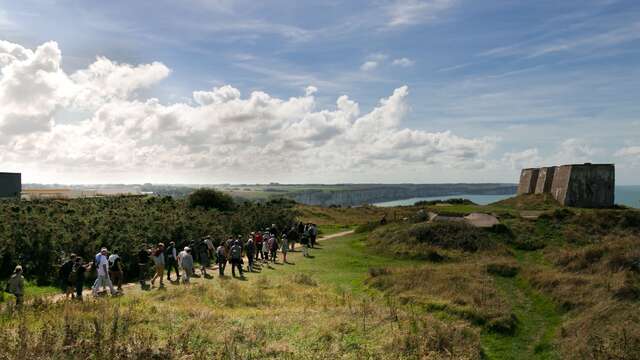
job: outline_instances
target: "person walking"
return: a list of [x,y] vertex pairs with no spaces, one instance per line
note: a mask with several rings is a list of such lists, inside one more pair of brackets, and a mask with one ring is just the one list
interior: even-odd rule
[[95,263],[97,267],[97,277],[92,287],[92,293],[94,297],[98,296],[100,288],[101,286],[105,292],[107,286],[110,291],[111,295],[117,295],[109,276],[109,269],[108,252],[107,248],[102,248],[99,253],[95,257]]
[[309,226],[310,244],[311,248],[314,248],[316,243],[318,232],[317,226],[315,224],[311,223]]
[[123,266],[121,257],[118,255],[118,251],[114,250],[112,254],[108,257],[109,263],[110,277],[112,281],[116,286],[117,290],[121,293],[122,289],[124,270],[124,266]]
[[262,246],[263,260],[264,263],[268,263],[269,257],[269,238],[267,234],[269,233],[265,232],[263,235],[263,242]]
[[72,253],[67,261],[63,263],[60,269],[59,275],[61,284],[61,288],[64,293],[66,298],[73,297],[74,284],[69,281],[69,278],[72,272],[75,261],[76,255]]
[[211,266],[209,254],[209,244],[213,246],[210,241],[205,237],[198,245],[198,251],[201,269],[201,274],[203,278],[207,278],[206,269]]
[[290,246],[290,249],[292,252],[295,251],[295,245],[297,241],[298,243],[299,238],[299,234],[295,225],[292,225],[288,233],[288,242]]
[[194,261],[193,257],[191,253],[192,251],[190,247],[185,247],[183,251],[179,255],[179,262],[180,266],[183,270],[183,276],[182,274],[183,281],[186,285],[190,282],[190,278],[193,273],[194,269]]
[[253,238],[249,238],[245,246],[245,251],[248,261],[248,266],[249,272],[253,272],[254,257],[256,252],[256,246],[254,242]]
[[139,280],[142,290],[147,290],[148,288],[146,282],[148,271],[148,267],[150,255],[150,250],[145,246],[141,248],[137,255],[138,259]]
[[160,284],[159,288],[164,288],[164,282],[163,282],[165,262],[164,251],[164,243],[159,243],[155,249],[152,255],[152,259],[155,267],[155,271],[154,275],[151,280],[152,289],[155,285],[155,280],[159,278]]
[[177,279],[176,281],[180,282],[180,272],[178,262],[178,256],[176,247],[174,241],[171,241],[165,251],[166,258],[165,259],[166,262],[167,280],[171,282],[171,277],[170,277],[172,269],[175,270],[176,275]]
[[260,231],[256,231],[254,235],[254,241],[256,249],[255,256],[255,260],[262,259],[264,259],[264,255],[262,252],[263,235]]
[[272,235],[269,240],[270,258],[273,263],[276,263],[277,257],[278,244],[277,239],[274,235]]
[[218,266],[219,274],[220,277],[223,277],[227,262],[227,252],[225,246],[221,243],[218,247],[216,251],[217,262]]
[[304,257],[308,257],[309,255],[309,234],[307,230],[305,230],[302,234],[300,241],[301,244],[303,248],[303,255]]
[[22,274],[24,272],[21,265],[16,266],[12,275],[8,281],[6,288],[7,292],[15,296],[16,306],[19,307],[22,305],[24,296],[24,278]]
[[232,267],[232,277],[236,277],[235,273],[235,269],[238,268],[240,277],[243,277],[242,260],[242,247],[240,241],[236,240],[232,246],[230,250],[230,254]]
[[90,268],[91,264],[84,264],[82,257],[76,256],[71,274],[70,275],[70,282],[74,285],[76,295],[75,299],[81,301],[82,301],[83,297],[83,291],[85,279],[85,274]]
[[285,264],[289,263],[287,261],[287,254],[289,250],[289,247],[288,238],[286,234],[283,234],[282,237],[281,251],[283,255],[283,263]]

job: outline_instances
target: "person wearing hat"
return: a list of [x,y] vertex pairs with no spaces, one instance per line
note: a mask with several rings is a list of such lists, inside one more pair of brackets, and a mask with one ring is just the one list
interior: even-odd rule
[[182,276],[184,284],[188,284],[191,276],[193,273],[194,262],[193,257],[191,253],[191,248],[187,246],[180,253],[178,256],[179,258],[179,262],[180,266],[183,270],[183,276]]
[[23,271],[21,266],[19,265],[15,267],[14,271],[7,284],[6,292],[14,295],[16,299],[16,306],[21,306],[23,302],[24,292],[24,278],[22,274]]
[[111,281],[109,274],[109,269],[108,252],[107,248],[102,248],[99,253],[95,257],[95,263],[97,266],[97,277],[92,287],[92,292],[94,296],[98,296],[98,293],[101,286],[104,291],[106,287],[110,287],[109,288],[111,295],[116,295],[116,292]]

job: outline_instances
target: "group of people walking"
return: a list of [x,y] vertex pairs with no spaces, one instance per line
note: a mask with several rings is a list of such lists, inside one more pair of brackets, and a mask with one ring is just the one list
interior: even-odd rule
[[[275,263],[281,253],[283,263],[287,263],[287,253],[294,250],[296,243],[301,243],[304,257],[310,256],[309,249],[315,246],[318,233],[316,224],[296,223],[281,231],[275,224],[261,231],[250,232],[249,236],[238,236],[214,244],[214,239],[210,235],[196,241],[191,241],[180,250],[173,240],[167,244],[159,243],[152,247],[146,246],[140,249],[136,256],[139,284],[144,291],[155,287],[157,282],[160,288],[164,288],[165,275],[168,282],[188,284],[193,276],[208,278],[212,277],[207,271],[213,263],[217,264],[219,276],[224,277],[227,265],[231,264],[231,273],[233,277],[244,277],[244,266],[246,258],[248,271],[253,272],[259,267],[258,263]],[[103,246],[91,262],[86,262],[79,256],[72,254],[60,267],[59,275],[62,288],[66,297],[81,300],[87,274],[95,270],[96,278],[91,289],[94,296],[100,296],[108,291],[113,297],[123,294],[122,286],[124,279],[125,265],[117,250],[111,252]],[[15,295],[17,304],[21,304],[24,293],[24,279],[21,266],[17,266],[4,291]],[[153,265],[153,274],[149,280],[150,272],[149,265]],[[198,276],[197,267],[201,270]]]

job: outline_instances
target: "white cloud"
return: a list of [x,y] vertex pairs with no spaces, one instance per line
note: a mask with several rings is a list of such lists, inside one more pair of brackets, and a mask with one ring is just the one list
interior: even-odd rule
[[456,2],[456,0],[396,0],[387,8],[389,19],[387,26],[394,27],[427,23],[435,21],[442,12],[451,8]]
[[363,71],[370,71],[376,69],[379,65],[380,64],[376,61],[367,61],[363,63],[360,68]]
[[[136,90],[155,84],[170,74],[170,69],[159,63],[137,65],[119,64],[105,58],[99,58],[88,68],[68,76],[61,68],[62,55],[55,42],[44,43],[34,51],[2,41],[0,48],[2,76],[0,80],[0,149],[5,163],[14,167],[28,167],[72,174],[111,174],[115,171],[152,172],[159,174],[193,173],[204,174],[259,174],[273,171],[273,164],[278,164],[276,175],[297,174],[324,176],[328,182],[333,174],[358,171],[379,171],[404,164],[426,167],[435,164],[458,167],[477,167],[495,144],[496,139],[460,137],[448,131],[434,133],[401,127],[408,109],[406,85],[397,89],[369,112],[362,113],[358,104],[345,95],[338,98],[335,107],[321,110],[313,95],[318,89],[309,85],[302,96],[281,99],[257,90],[243,97],[238,89],[228,85],[193,93],[193,102],[164,104],[155,99],[137,99]],[[56,116],[65,112],[88,114],[80,120],[57,121]]]
[[504,154],[502,161],[510,164],[512,169],[520,169],[524,168],[540,166],[542,159],[537,148],[531,148],[518,152],[509,152]]
[[407,67],[413,66],[415,63],[415,61],[405,57],[402,58],[394,59],[392,63],[392,65],[396,66]]
[[640,157],[640,146],[628,146],[630,147],[625,147],[618,150],[615,154],[615,156],[622,157]]

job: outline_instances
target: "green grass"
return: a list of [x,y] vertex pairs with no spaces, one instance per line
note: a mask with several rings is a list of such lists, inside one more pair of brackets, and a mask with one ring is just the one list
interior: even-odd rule
[[[559,359],[558,351],[554,344],[558,330],[562,322],[562,317],[560,311],[551,299],[533,288],[530,284],[521,274],[513,278],[495,277],[497,285],[511,304],[518,321],[516,333],[512,336],[488,332],[483,333],[481,339],[484,353],[488,359]],[[531,252],[517,251],[515,256],[519,263],[528,265],[545,263],[540,251]]]
[[[37,286],[34,282],[26,281],[25,284],[25,299],[31,299],[44,296],[49,296],[61,293],[60,288],[53,286]],[[7,293],[2,293],[0,296],[0,303],[9,299],[13,300],[13,296]],[[4,282],[0,284],[2,287],[0,290],[4,290],[5,283]]]
[[306,274],[321,282],[357,293],[362,293],[368,289],[364,283],[368,276],[369,269],[373,267],[388,267],[416,265],[418,261],[396,259],[372,253],[367,247],[365,241],[368,234],[356,234],[319,242],[320,249],[310,249],[311,258],[303,258],[298,251],[289,255],[288,260],[296,265],[273,265],[278,267],[278,271],[264,270],[265,276],[286,276],[296,273]]

